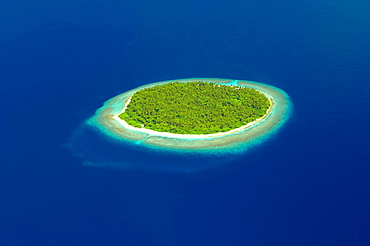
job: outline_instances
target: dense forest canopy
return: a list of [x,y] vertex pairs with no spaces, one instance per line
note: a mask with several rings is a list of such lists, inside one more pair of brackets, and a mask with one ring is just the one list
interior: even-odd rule
[[140,90],[134,93],[125,111],[118,116],[130,125],[136,127],[142,127],[160,132],[166,132],[180,134],[209,134],[228,131],[240,127],[265,115],[270,105],[268,98],[257,90],[250,88],[235,86],[223,85],[201,81],[184,83],[178,82],[173,82]]

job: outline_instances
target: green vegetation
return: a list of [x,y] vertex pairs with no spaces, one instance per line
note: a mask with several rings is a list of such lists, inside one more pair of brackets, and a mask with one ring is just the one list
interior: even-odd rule
[[184,83],[175,82],[144,89],[137,91],[132,97],[124,113],[118,116],[130,125],[141,128],[142,127],[160,132],[165,132],[181,134],[209,134],[228,131],[240,127],[265,115],[270,103],[266,96],[254,89],[236,86],[221,85],[213,83],[200,81]]

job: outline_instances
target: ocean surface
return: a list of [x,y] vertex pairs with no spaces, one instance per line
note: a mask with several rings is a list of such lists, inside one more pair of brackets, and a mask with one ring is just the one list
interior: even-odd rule
[[[370,2],[365,0],[320,0],[282,1],[262,0],[246,1],[204,0],[192,1],[142,0],[110,1],[0,0],[0,81],[1,85],[0,162],[0,245],[53,245],[198,246],[257,246],[261,245],[286,246],[370,245]],[[86,160],[71,149],[71,138],[81,126],[106,100],[133,88],[158,81],[192,77],[206,77],[251,80],[273,85],[287,92],[294,106],[290,119],[277,133],[242,155],[228,158],[223,164],[205,170],[189,172],[175,172],[111,167],[103,164],[108,161],[110,148],[98,139],[84,139],[100,150],[101,166],[85,165]],[[118,148],[113,151],[123,151],[122,162],[135,166],[136,161],[144,161],[153,165],[164,162],[183,166],[190,158],[163,154],[143,156]]]

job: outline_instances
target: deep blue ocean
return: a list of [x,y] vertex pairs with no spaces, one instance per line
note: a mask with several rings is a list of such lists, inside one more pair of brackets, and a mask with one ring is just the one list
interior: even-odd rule
[[[0,0],[0,81],[1,85],[0,162],[0,246],[43,245],[205,246],[309,246],[370,245],[370,2],[365,0],[303,0],[299,1],[245,0],[187,0],[140,0],[110,1]],[[290,119],[279,131],[260,145],[220,166],[196,172],[173,172],[86,166],[83,159],[75,156],[69,147],[71,136],[106,100],[126,91],[151,82],[191,77],[208,77],[251,80],[273,85],[287,92],[294,106]],[[173,165],[183,165],[187,158],[160,155],[145,159],[150,164],[173,161]],[[134,166],[136,157],[127,153],[127,161]]]

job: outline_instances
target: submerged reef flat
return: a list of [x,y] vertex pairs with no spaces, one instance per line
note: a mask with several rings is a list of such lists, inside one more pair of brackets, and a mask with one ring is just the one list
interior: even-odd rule
[[[192,78],[188,79],[180,79],[148,84],[121,94],[105,102],[103,107],[97,110],[95,115],[85,123],[91,127],[96,129],[109,138],[113,139],[120,142],[124,145],[140,144],[140,147],[163,151],[168,151],[174,153],[195,153],[203,155],[218,155],[244,152],[248,148],[261,142],[283,125],[290,115],[291,105],[288,95],[283,91],[275,87],[261,83],[243,80],[220,79],[214,78]],[[143,126],[138,127],[130,125],[120,117],[127,107],[130,102],[132,96],[137,92],[143,89],[175,82],[186,83],[198,81],[231,86],[252,88],[263,94],[269,100],[269,107],[264,115],[247,124],[240,127],[223,132],[208,134],[180,134],[165,132],[161,132],[148,129]]]

